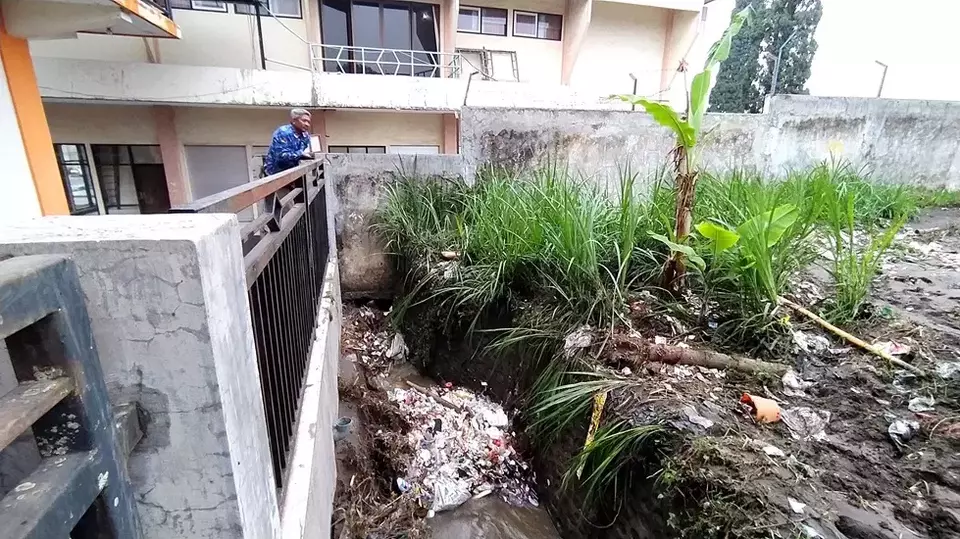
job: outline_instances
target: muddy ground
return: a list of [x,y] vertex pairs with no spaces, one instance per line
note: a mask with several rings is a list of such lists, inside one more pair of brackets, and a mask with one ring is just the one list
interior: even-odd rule
[[[793,328],[814,339],[810,345],[788,357],[770,358],[792,365],[807,387],[801,390],[786,388],[778,377],[760,377],[697,367],[651,365],[625,372],[613,354],[609,373],[639,380],[639,387],[611,395],[604,413],[639,424],[658,423],[670,434],[634,462],[629,487],[598,506],[587,504],[582,493],[557,489],[573,453],[581,446],[587,418],[556,446],[529,452],[538,476],[540,494],[563,537],[749,537],[883,539],[916,538],[960,538],[960,373],[950,372],[951,362],[960,362],[960,210],[941,210],[928,212],[908,225],[875,285],[870,308],[873,316],[856,324],[852,332],[871,342],[892,341],[911,350],[900,357],[931,374],[925,380],[887,365],[793,315]],[[359,429],[353,444],[338,443],[340,492],[338,498],[341,532],[345,514],[356,505],[357,492],[363,492],[371,518],[387,505],[401,508],[380,533],[333,537],[395,537],[407,525],[407,537],[428,536],[421,511],[395,495],[381,478],[399,472],[391,435],[406,428],[375,395],[383,390],[383,373],[398,368],[381,359],[358,360],[360,375],[341,369],[341,396],[367,426]],[[423,327],[409,329],[411,353],[435,379],[486,389],[502,399],[515,403],[530,377],[512,363],[468,354],[457,340],[423,332]],[[800,435],[783,421],[762,425],[740,401],[743,392],[776,400],[787,418],[802,417],[803,409],[828,419],[822,433],[811,431]],[[364,355],[364,331],[391,337],[381,320],[368,328],[354,320],[345,322],[343,353]],[[887,430],[896,420],[916,421],[920,428],[894,441]],[[698,339],[665,333],[660,338],[697,347]],[[362,489],[344,482],[353,477],[365,482]],[[928,405],[917,407],[918,396]]]

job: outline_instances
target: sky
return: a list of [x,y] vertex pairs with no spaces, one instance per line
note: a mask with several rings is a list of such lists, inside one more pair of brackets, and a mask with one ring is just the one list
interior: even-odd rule
[[[812,95],[833,96],[876,97],[884,69],[876,61],[889,65],[882,96],[890,98],[960,100],[960,0],[822,0],[823,15],[815,36],[819,46],[807,85]],[[733,6],[733,0],[716,0],[708,5],[708,26],[725,25]]]

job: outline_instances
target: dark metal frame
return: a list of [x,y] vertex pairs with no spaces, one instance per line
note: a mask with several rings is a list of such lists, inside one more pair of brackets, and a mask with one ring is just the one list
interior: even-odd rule
[[[86,153],[86,146],[82,143],[55,143],[54,147],[59,170],[71,214],[76,215],[85,215],[99,212],[99,208],[92,175],[90,168],[90,160]],[[66,170],[68,166],[79,166],[84,179],[84,189],[88,198],[92,202],[91,206],[77,208],[74,200],[73,189],[69,182]],[[72,146],[77,148],[79,158],[75,161],[66,159],[63,154],[64,146]]]
[[75,539],[139,539],[142,535],[134,495],[122,457],[118,452],[116,429],[86,307],[74,264],[63,256],[17,256],[0,262],[0,338],[5,339],[13,368],[21,387],[51,377],[65,381],[73,389],[32,423],[33,432],[43,458],[38,468],[0,502],[0,529],[6,539],[41,539],[70,536]]
[[329,252],[326,201],[322,162],[312,161],[289,170],[215,194],[171,210],[180,213],[236,213],[256,204],[265,212],[252,222],[242,225],[241,234],[251,320],[255,338],[263,401],[275,475],[278,487],[282,485],[299,409]]

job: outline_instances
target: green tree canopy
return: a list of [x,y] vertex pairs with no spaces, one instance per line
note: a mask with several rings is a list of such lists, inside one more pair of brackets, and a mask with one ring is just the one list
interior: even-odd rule
[[796,34],[784,50],[781,60],[777,94],[807,94],[806,84],[817,45],[814,34],[822,14],[821,0],[737,0],[734,14],[752,3],[754,10],[752,23],[741,31],[734,39],[730,56],[720,73],[711,98],[711,110],[721,112],[762,112],[764,98],[770,93],[776,56],[780,47],[796,30]]

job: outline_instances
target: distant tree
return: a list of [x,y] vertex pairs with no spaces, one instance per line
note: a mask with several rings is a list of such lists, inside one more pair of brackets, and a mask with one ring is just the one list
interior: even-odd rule
[[712,95],[711,110],[722,112],[758,112],[762,110],[764,98],[770,93],[776,56],[780,47],[796,29],[797,34],[784,49],[781,61],[777,90],[777,94],[807,94],[806,83],[810,75],[811,65],[818,46],[813,36],[822,14],[821,0],[737,0],[734,14],[751,3],[754,9],[754,18],[752,23],[737,35],[733,42],[730,58],[720,73]]

